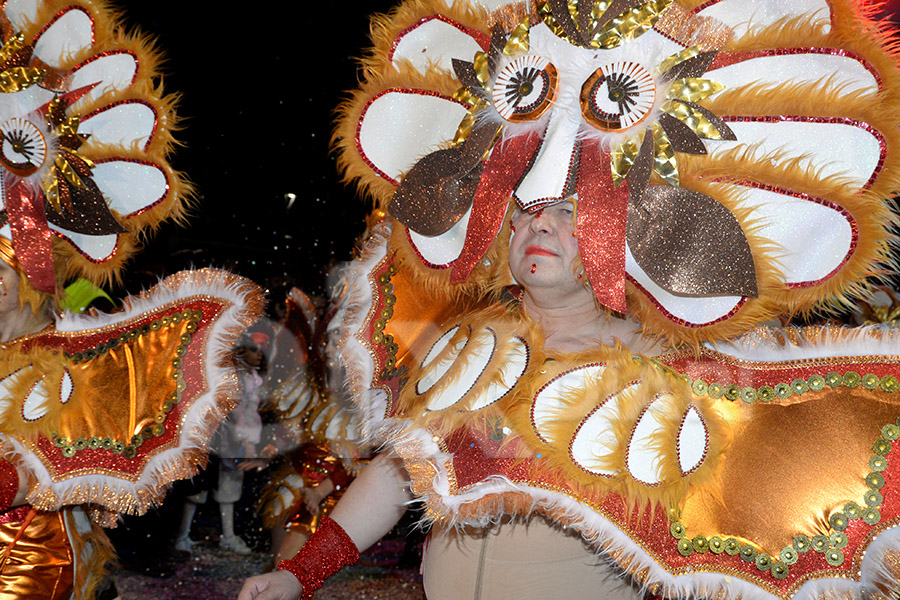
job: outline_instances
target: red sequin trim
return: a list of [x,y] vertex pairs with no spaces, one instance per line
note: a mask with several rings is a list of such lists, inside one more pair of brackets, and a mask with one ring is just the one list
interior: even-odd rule
[[171,189],[171,184],[168,172],[159,165],[151,161],[122,157],[113,157],[111,158],[94,160],[95,164],[102,164],[110,162],[127,162],[156,168],[163,176],[165,180],[165,191],[157,200],[146,206],[134,212],[124,215],[123,218],[128,219],[138,216],[153,208],[165,200]]
[[421,19],[413,25],[402,31],[393,41],[388,57],[388,61],[393,61],[393,57],[399,44],[404,37],[414,30],[420,27],[426,23],[436,19],[454,27],[463,33],[470,36],[484,51],[488,51],[490,43],[490,37],[479,31],[465,26],[457,22],[442,14],[436,14]]
[[707,8],[717,4],[723,0],[708,0],[708,1],[700,5],[691,11],[692,13],[696,14]]
[[698,328],[714,324],[729,319],[737,313],[747,301],[748,297],[742,297],[740,301],[726,314],[714,320],[702,323],[693,323],[676,317],[666,310],[658,300],[629,274],[627,278],[634,286],[646,296],[648,300],[655,305],[657,309],[665,315],[667,319],[679,325],[691,328]]
[[356,148],[359,155],[366,164],[378,175],[393,185],[399,185],[399,182],[392,178],[375,166],[373,162],[367,157],[361,146],[360,137],[361,130],[365,115],[371,105],[380,98],[385,95],[391,93],[413,94],[440,98],[467,107],[465,103],[456,100],[449,96],[430,90],[414,88],[390,88],[378,93],[368,100],[360,113],[360,117],[356,127],[355,142]]
[[852,237],[850,247],[846,255],[839,265],[823,278],[815,281],[793,282],[786,282],[785,286],[791,289],[810,287],[820,284],[837,274],[846,264],[857,248],[859,235],[858,224],[846,209],[826,199],[808,194],[751,180],[732,180],[728,177],[714,180],[777,193],[812,202],[825,206],[841,214],[848,222],[851,228]]
[[100,259],[96,259],[87,254],[81,247],[66,235],[53,228],[51,223],[51,231],[56,237],[66,242],[71,246],[88,261],[95,264],[102,264],[109,261],[118,253],[119,245],[119,238],[117,234],[116,244],[111,252],[106,258]]
[[790,115],[780,115],[778,116],[724,116],[720,118],[727,122],[763,122],[767,123],[794,122],[840,124],[852,126],[865,130],[878,140],[880,151],[880,158],[869,179],[861,189],[868,189],[874,182],[883,167],[886,157],[886,143],[882,134],[876,129],[867,123],[847,118],[837,117],[821,117]]
[[435,269],[445,269],[450,268],[455,264],[456,259],[447,263],[439,265],[431,262],[424,258],[420,251],[415,244],[410,234],[410,231],[408,227],[404,226],[409,244],[421,262],[427,267]]
[[154,122],[152,130],[146,142],[143,147],[144,152],[148,149],[154,137],[157,132],[159,119],[156,107],[147,101],[140,99],[127,100],[117,101],[100,108],[94,110],[81,117],[81,121],[84,122],[99,114],[111,109],[116,106],[130,104],[141,104],[149,108],[154,113]]
[[626,448],[624,460],[624,464],[625,468],[634,480],[649,487],[658,487],[663,484],[662,480],[655,483],[645,482],[634,475],[629,466],[629,460],[631,447],[634,441],[634,437],[637,427],[655,402],[666,392],[660,392],[653,397],[644,407],[641,411],[632,428]]
[[718,54],[707,71],[708,73],[714,70],[763,56],[778,56],[804,54],[810,54],[840,56],[852,59],[858,62],[868,71],[872,74],[878,85],[880,91],[883,87],[883,81],[875,68],[861,56],[854,52],[838,48],[818,47],[793,47],[791,48],[775,48],[763,50],[740,52],[725,52]]

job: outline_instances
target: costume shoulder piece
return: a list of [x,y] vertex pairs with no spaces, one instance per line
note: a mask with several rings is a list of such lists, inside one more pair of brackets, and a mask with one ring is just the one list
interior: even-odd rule
[[30,475],[29,502],[39,509],[56,509],[62,504],[93,503],[115,512],[139,513],[161,500],[170,482],[192,476],[205,463],[209,438],[233,405],[238,384],[229,350],[239,334],[262,313],[263,292],[251,282],[222,271],[202,270],[173,275],[143,295],[130,298],[124,311],[95,317],[66,316],[47,331],[8,342],[0,355],[0,432],[5,448]]
[[678,342],[733,338],[774,315],[805,310],[853,297],[886,256],[891,195],[898,181],[898,84],[892,35],[885,25],[870,21],[851,0],[759,1],[547,1],[505,5],[493,10],[459,1],[450,7],[434,0],[410,0],[373,24],[375,48],[365,63],[364,82],[344,108],[337,133],[344,173],[376,199],[381,214],[396,222],[390,244],[419,286],[450,298],[509,283],[505,262],[509,199],[528,211],[574,196],[580,259],[600,304],[636,316],[648,331]]
[[163,96],[159,83],[158,54],[142,36],[125,32],[105,3],[87,1],[27,0],[4,3],[0,15],[0,130],[3,142],[0,158],[4,176],[0,212],[0,234],[11,241],[17,260],[37,290],[53,293],[56,274],[61,281],[79,273],[102,285],[115,278],[124,261],[136,250],[139,232],[153,228],[163,218],[181,218],[187,186],[167,162],[176,123],[171,97]]

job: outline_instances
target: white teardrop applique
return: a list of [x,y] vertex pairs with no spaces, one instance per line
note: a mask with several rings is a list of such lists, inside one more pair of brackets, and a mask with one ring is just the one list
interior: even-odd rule
[[7,421],[3,417],[11,407],[13,399],[12,389],[26,370],[30,370],[30,366],[15,371],[0,380],[0,423]]
[[512,390],[527,368],[529,361],[529,349],[524,339],[517,336],[512,340],[512,346],[506,351],[501,359],[501,372],[499,380],[492,382],[469,407],[473,411],[483,408],[499,400]]
[[472,389],[485,371],[492,358],[497,347],[497,335],[491,328],[483,328],[476,333],[470,335],[464,346],[457,355],[452,365],[452,372],[448,372],[436,382],[434,386],[430,386],[429,396],[426,402],[427,409],[433,411],[446,409],[462,400]]
[[61,404],[66,404],[71,399],[74,389],[74,384],[68,369],[64,369],[60,385],[60,398],[59,400]]
[[659,476],[661,457],[658,449],[653,447],[654,441],[665,427],[665,408],[668,400],[671,396],[664,394],[659,394],[650,401],[635,424],[628,447],[626,458],[626,466],[632,477],[641,483],[651,486],[659,485],[661,481]]
[[706,460],[709,448],[709,433],[708,428],[703,417],[694,405],[690,405],[684,415],[679,430],[677,440],[677,451],[680,469],[684,477],[692,473]]
[[49,410],[49,397],[46,382],[42,379],[35,383],[35,384],[27,395],[22,406],[22,417],[25,421],[32,422],[36,421],[45,416]]
[[600,363],[592,363],[576,367],[555,377],[541,387],[535,395],[532,404],[531,411],[532,425],[537,435],[546,443],[550,442],[551,435],[549,431],[549,426],[557,417],[564,406],[564,399],[578,393],[578,390],[584,390],[605,371],[605,365]]
[[617,451],[618,441],[616,437],[614,423],[618,421],[622,410],[624,395],[638,388],[641,382],[638,380],[627,385],[622,389],[606,398],[589,413],[576,429],[569,450],[570,459],[580,468],[589,474],[607,477],[611,477],[620,473],[620,469],[607,468],[605,458]]

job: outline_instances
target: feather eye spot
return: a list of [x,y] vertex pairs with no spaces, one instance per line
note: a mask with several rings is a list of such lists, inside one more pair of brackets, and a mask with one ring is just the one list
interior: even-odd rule
[[548,60],[535,55],[528,55],[517,58],[504,68],[496,78],[493,88],[492,98],[496,109],[503,118],[512,122],[529,121],[539,119],[555,100],[558,74],[556,68]]
[[0,153],[0,162],[13,174],[20,177],[27,177],[33,174],[41,168],[45,162],[47,155],[47,144],[45,136],[35,124],[23,117],[15,117],[7,120],[0,125],[0,135],[2,139]]

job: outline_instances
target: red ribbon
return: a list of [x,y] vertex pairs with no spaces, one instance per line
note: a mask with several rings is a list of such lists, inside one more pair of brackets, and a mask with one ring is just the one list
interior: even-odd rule
[[463,248],[458,258],[454,262],[450,280],[455,283],[465,281],[475,266],[482,258],[495,239],[502,225],[509,199],[531,165],[532,159],[540,148],[541,136],[536,134],[527,134],[496,143],[477,186]]
[[43,292],[55,293],[56,285],[53,260],[52,239],[53,234],[49,228],[45,212],[43,195],[38,193],[34,186],[21,180],[6,190],[6,207],[12,235],[12,243],[16,258],[35,288]]
[[626,181],[616,188],[613,183],[609,153],[601,148],[597,141],[586,140],[582,143],[576,188],[578,197],[576,227],[580,256],[596,297],[601,304],[620,313],[626,313],[625,280],[625,236],[629,189]]

